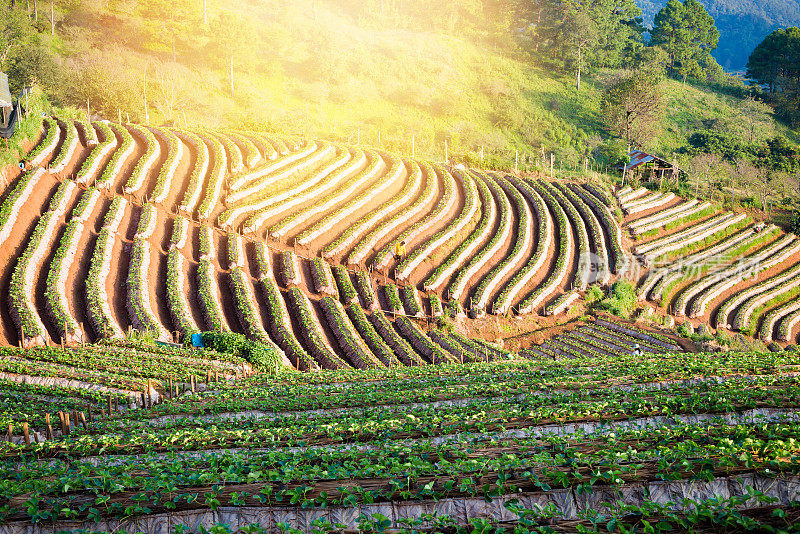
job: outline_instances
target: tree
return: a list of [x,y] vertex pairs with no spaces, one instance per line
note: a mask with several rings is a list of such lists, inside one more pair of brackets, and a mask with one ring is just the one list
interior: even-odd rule
[[256,49],[257,33],[254,28],[253,22],[237,13],[222,10],[212,22],[209,31],[211,38],[209,45],[212,54],[221,60],[220,63],[225,64],[231,95],[235,95],[234,84],[234,71],[235,59],[244,65],[253,61],[252,51]]
[[652,137],[659,124],[664,108],[664,104],[659,75],[648,69],[638,69],[623,74],[615,79],[603,93],[602,110],[608,129],[630,143],[642,146]]
[[621,67],[641,49],[643,27],[641,23],[641,11],[633,0],[534,0],[529,2],[515,2],[519,7],[518,12],[526,30],[532,34],[531,43],[535,50],[542,44],[556,62],[575,68],[576,86],[580,89],[580,80],[584,67]]
[[683,3],[678,0],[669,0],[666,6],[659,11],[655,18],[650,45],[663,47],[670,57],[669,68],[671,75],[679,74],[684,80],[688,77],[700,78],[704,71],[702,65],[713,61],[709,53],[718,46],[719,34],[713,19],[697,0],[687,0]]
[[770,91],[774,93],[781,79],[796,79],[800,77],[800,28],[794,27],[785,29],[778,29],[767,36],[752,52],[747,63],[747,77],[760,84],[768,86]]

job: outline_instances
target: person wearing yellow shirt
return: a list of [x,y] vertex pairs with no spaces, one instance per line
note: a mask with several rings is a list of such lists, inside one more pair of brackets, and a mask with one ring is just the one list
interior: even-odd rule
[[404,240],[395,245],[395,259],[397,263],[400,263],[406,254],[406,244]]

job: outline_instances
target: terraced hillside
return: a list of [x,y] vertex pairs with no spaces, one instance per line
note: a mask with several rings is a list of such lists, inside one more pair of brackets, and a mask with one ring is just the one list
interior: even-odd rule
[[641,301],[650,301],[679,320],[694,325],[733,330],[756,336],[765,341],[795,342],[800,315],[800,240],[792,234],[785,234],[775,226],[753,221],[747,214],[720,211],[707,202],[695,200],[685,201],[670,194],[652,193],[643,188],[635,191],[627,188],[617,192],[617,197],[626,215],[626,226],[637,240],[632,250],[649,269],[641,279],[637,294]]
[[[4,354],[59,365],[85,358],[84,372],[109,388],[119,386],[128,360],[153,362],[142,375],[159,395],[138,405],[115,391],[88,391],[64,385],[55,388],[0,379],[0,392],[9,439],[0,443],[0,528],[5,532],[341,532],[389,530],[454,532],[613,532],[618,531],[773,532],[797,523],[798,463],[798,359],[789,353],[660,354],[654,337],[646,343],[624,324],[593,325],[593,339],[616,344],[636,339],[646,348],[642,356],[585,351],[563,357],[469,364],[248,376],[230,372],[242,364],[226,354],[126,345],[102,345],[80,350],[5,348]],[[97,367],[113,369],[116,375],[101,373]]]
[[[710,205],[642,189],[618,191],[615,199],[597,186],[490,173],[411,160],[373,150],[259,133],[181,130],[124,124],[47,119],[41,138],[26,159],[26,170],[0,195],[0,298],[9,301],[8,313],[0,314],[2,340],[7,344],[29,346],[120,338],[130,329],[147,330],[166,341],[209,330],[240,332],[279,349],[285,365],[298,369],[367,367],[484,360],[499,352],[430,328],[427,320],[446,314],[559,314],[568,309],[591,283],[605,284],[634,272],[629,237],[638,236],[632,250],[650,269],[641,285],[641,295],[662,302],[676,317],[714,318],[724,298],[783,272],[797,262],[798,241],[771,228],[755,234],[744,214],[712,213]],[[790,340],[796,333],[796,306],[783,303],[795,293],[782,292],[748,312],[753,299],[729,304],[728,314],[741,313],[749,323],[765,315],[761,328]],[[734,271],[743,262],[721,265],[688,285],[682,265],[701,268],[709,252],[720,252],[732,262],[743,257],[748,277]],[[396,262],[395,247],[404,241],[407,253]],[[679,257],[664,273],[655,263]],[[626,215],[620,224],[614,213],[619,205]]]

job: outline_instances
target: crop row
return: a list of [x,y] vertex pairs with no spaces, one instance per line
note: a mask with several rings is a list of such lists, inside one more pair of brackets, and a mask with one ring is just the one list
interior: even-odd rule
[[72,199],[73,194],[78,187],[71,181],[64,181],[50,200],[47,211],[41,216],[34,229],[33,233],[28,239],[24,250],[18,258],[12,274],[9,289],[9,311],[20,331],[23,344],[45,344],[48,336],[47,331],[38,314],[33,299],[35,278],[49,252],[50,244]]
[[[371,203],[389,188],[394,186],[404,175],[406,170],[402,162],[385,155],[379,155],[376,159],[376,163],[368,172],[352,182],[349,187],[345,188],[333,197],[327,199],[317,206],[321,211],[312,210],[318,213],[325,213],[324,217],[305,230],[297,236],[297,243],[302,246],[307,246],[313,241],[329,232],[338,224],[344,221],[350,221],[354,213]],[[334,211],[328,211],[337,204],[343,204]],[[360,193],[354,196],[355,190],[362,189]]]
[[109,126],[112,132],[121,142],[106,165],[104,170],[100,177],[94,182],[96,187],[109,190],[113,188],[115,181],[120,174],[123,167],[127,160],[133,155],[136,150],[136,144],[133,137],[129,131],[125,126],[116,124],[110,124]]
[[225,181],[227,168],[227,154],[225,149],[217,136],[208,135],[200,138],[203,143],[211,147],[210,152],[213,164],[209,172],[209,176],[206,186],[205,193],[198,208],[198,218],[202,221],[207,221],[211,216],[212,212],[220,202]]
[[[524,298],[518,309],[519,313],[530,313],[554,290],[566,273],[566,267],[572,254],[572,238],[569,224],[562,210],[539,184],[513,180],[512,184],[520,190],[535,210],[537,221],[537,235],[535,239],[535,249],[532,256],[524,267],[518,270],[499,295],[493,307],[493,312],[504,314],[510,309],[512,302],[521,290],[544,266],[555,232],[558,232],[559,242],[555,257],[555,263],[552,275],[545,280],[530,294]],[[554,224],[550,210],[556,214],[556,229],[553,228]]]
[[459,234],[465,227],[473,221],[480,207],[478,193],[474,179],[465,173],[459,174],[464,192],[464,206],[455,220],[429,238],[422,244],[416,247],[411,254],[407,255],[396,268],[396,278],[401,280],[406,279],[417,266],[430,257],[431,253]]
[[484,242],[488,241],[498,216],[498,211],[490,190],[483,179],[474,173],[472,178],[478,189],[480,196],[474,200],[481,211],[481,218],[472,233],[453,250],[444,261],[437,266],[433,272],[429,274],[423,284],[423,288],[427,291],[434,290],[442,285],[459,269],[464,267],[469,257],[473,255]]
[[144,144],[145,150],[144,154],[140,157],[136,165],[123,189],[124,193],[134,195],[140,192],[146,184],[147,177],[158,161],[161,156],[161,152],[160,145],[154,134],[147,128],[141,126],[129,125],[129,130]]
[[[365,152],[358,152],[358,158],[354,160],[351,151],[340,149],[338,157],[325,167],[317,171],[309,177],[304,177],[293,186],[265,196],[262,200],[252,201],[247,204],[229,209],[221,214],[219,218],[220,224],[224,226],[234,226],[239,217],[247,213],[253,213],[245,221],[242,226],[242,230],[247,233],[255,233],[265,225],[268,220],[308,201],[312,191],[314,196],[324,195],[333,189],[341,182],[357,174],[367,161]],[[340,170],[343,165],[348,165]]]
[[[422,172],[406,172],[407,178],[400,192],[384,202],[380,207],[364,215],[357,221],[350,225],[331,242],[323,248],[322,253],[324,258],[332,258],[342,253],[348,247],[352,245],[366,233],[375,227],[383,219],[400,208],[406,206],[419,191],[422,186]],[[405,167],[406,171],[413,167],[409,164],[404,162],[400,168]]]
[[[310,188],[306,180],[308,173],[336,156],[338,147],[324,142],[318,148],[314,145],[315,150],[297,163],[281,171],[268,175],[246,189],[233,192],[226,197],[226,204],[233,207],[220,216],[219,223],[224,226],[231,226],[244,214],[256,212],[256,215],[261,216],[271,212],[267,207],[288,199],[296,200],[300,190],[307,192]],[[350,159],[350,154],[345,150],[342,156],[331,165],[325,168],[324,173],[320,172],[315,174],[315,178],[322,179]],[[275,189],[279,185],[285,188],[285,184],[294,182],[297,186],[280,192],[276,196]],[[252,227],[256,226],[248,220],[247,226]],[[311,182],[317,183],[318,179]]]
[[100,131],[102,139],[91,151],[82,164],[75,178],[79,184],[87,184],[96,178],[100,171],[100,167],[118,146],[118,141],[114,133],[109,126],[107,122],[98,122],[95,127]]
[[[434,169],[432,165],[423,163],[427,175],[431,180],[437,174],[441,176],[443,187],[438,201],[432,210],[422,219],[405,227],[402,233],[381,248],[372,260],[372,265],[379,271],[387,268],[393,259],[394,250],[396,245],[404,240],[407,245],[411,243],[419,237],[439,225],[454,207],[458,200],[455,177],[448,171],[440,168]],[[401,214],[407,222],[411,218],[413,210]]]
[[572,203],[573,207],[577,210],[588,231],[590,242],[594,247],[594,256],[591,257],[591,261],[586,261],[588,268],[592,268],[596,273],[594,281],[602,285],[608,284],[611,274],[609,263],[609,254],[606,245],[604,235],[596,216],[586,203],[571,189],[564,184],[560,183],[553,183],[552,186]]
[[204,186],[208,179],[209,168],[210,164],[210,157],[207,145],[203,142],[201,138],[192,132],[175,130],[174,132],[179,139],[189,145],[194,153],[194,165],[190,175],[187,180],[187,186],[183,197],[179,206],[180,210],[189,216],[193,216],[201,197]]
[[412,220],[424,211],[429,203],[433,201],[437,193],[437,177],[433,174],[424,173],[417,163],[412,163],[410,171],[413,181],[419,181],[425,178],[425,186],[423,190],[412,203],[383,223],[375,226],[371,231],[361,238],[350,253],[347,260],[348,265],[361,265],[381,240],[409,221]]

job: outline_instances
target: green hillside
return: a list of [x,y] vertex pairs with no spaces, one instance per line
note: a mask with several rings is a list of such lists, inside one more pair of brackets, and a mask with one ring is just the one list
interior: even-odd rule
[[[446,142],[449,156],[457,160],[485,153],[484,165],[509,165],[516,150],[531,157],[553,151],[559,163],[568,166],[609,151],[602,148],[609,138],[600,107],[603,89],[614,76],[614,71],[585,65],[582,89],[577,92],[570,61],[559,62],[554,48],[539,52],[514,29],[522,23],[500,8],[517,2],[456,2],[450,10],[425,10],[422,3],[371,2],[367,4],[311,0],[301,2],[241,3],[231,7],[217,2],[139,2],[55,3],[53,36],[49,12],[38,12],[37,38],[53,58],[37,77],[57,106],[88,110],[104,118],[197,127],[231,127],[301,134],[370,145],[406,154],[443,159]],[[663,85],[667,109],[656,135],[648,139],[646,148],[668,155],[687,145],[687,137],[697,128],[737,129],[741,123],[740,100],[711,90],[668,81]],[[762,140],[777,134],[797,138],[766,113],[758,117]],[[12,72],[12,89],[17,90],[26,74]],[[18,18],[25,17],[24,6],[17,5]]]

